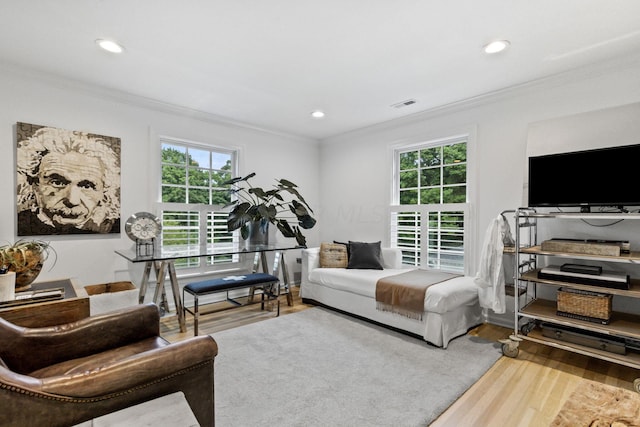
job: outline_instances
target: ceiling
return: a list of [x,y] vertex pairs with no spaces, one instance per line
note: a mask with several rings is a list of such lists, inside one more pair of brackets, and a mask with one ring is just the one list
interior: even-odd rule
[[[51,74],[89,84],[203,112],[220,118],[317,140],[596,63],[640,52],[640,1],[636,0],[411,0],[224,0],[0,0],[0,63]],[[125,46],[125,52],[117,56],[100,50],[94,42],[99,38],[112,38]],[[492,56],[484,54],[481,47],[495,39],[509,39],[510,49]],[[312,119],[309,114],[317,108],[327,112],[324,119]],[[400,109],[391,105],[413,98],[417,103]]]

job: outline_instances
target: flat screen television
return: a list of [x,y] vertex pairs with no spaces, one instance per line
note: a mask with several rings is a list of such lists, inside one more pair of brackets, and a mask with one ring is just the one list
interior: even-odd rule
[[584,212],[591,206],[610,206],[619,207],[640,205],[640,144],[529,157],[528,205],[532,207],[581,207]]

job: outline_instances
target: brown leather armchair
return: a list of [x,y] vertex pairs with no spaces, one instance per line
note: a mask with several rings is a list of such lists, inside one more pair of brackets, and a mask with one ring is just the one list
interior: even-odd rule
[[214,426],[214,360],[218,350],[216,342],[210,336],[199,336],[177,343],[171,344],[159,336],[159,314],[156,305],[148,304],[123,309],[66,324],[41,328],[24,328],[0,319],[0,426],[69,426],[146,401],[179,391],[183,392],[193,412],[201,426]]

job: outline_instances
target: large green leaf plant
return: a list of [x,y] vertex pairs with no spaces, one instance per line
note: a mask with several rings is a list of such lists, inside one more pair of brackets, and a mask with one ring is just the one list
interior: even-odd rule
[[[227,181],[222,185],[229,185],[233,202],[225,207],[232,207],[227,219],[227,226],[229,231],[240,229],[242,238],[246,240],[249,236],[251,223],[258,223],[264,228],[270,223],[276,225],[285,238],[295,238],[299,246],[306,246],[306,239],[300,229],[312,229],[317,221],[310,215],[314,212],[298,191],[297,185],[285,179],[278,179],[273,188],[266,190],[260,187],[255,187],[248,181],[257,174],[251,173],[244,177],[237,177]],[[291,213],[297,218],[297,225],[290,224],[286,217],[292,218]]]

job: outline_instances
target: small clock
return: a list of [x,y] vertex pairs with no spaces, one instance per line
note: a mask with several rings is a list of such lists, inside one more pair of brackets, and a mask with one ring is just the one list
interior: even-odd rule
[[136,242],[136,256],[149,256],[153,255],[155,248],[155,243],[156,239],[160,234],[162,229],[162,225],[159,219],[153,214],[146,212],[140,212],[130,216],[125,224],[125,231],[129,238],[130,238]]
[[138,212],[129,217],[125,224],[125,231],[129,238],[135,241],[140,240],[149,240],[157,238],[160,234],[162,229],[162,225],[159,219],[153,214],[146,212]]

